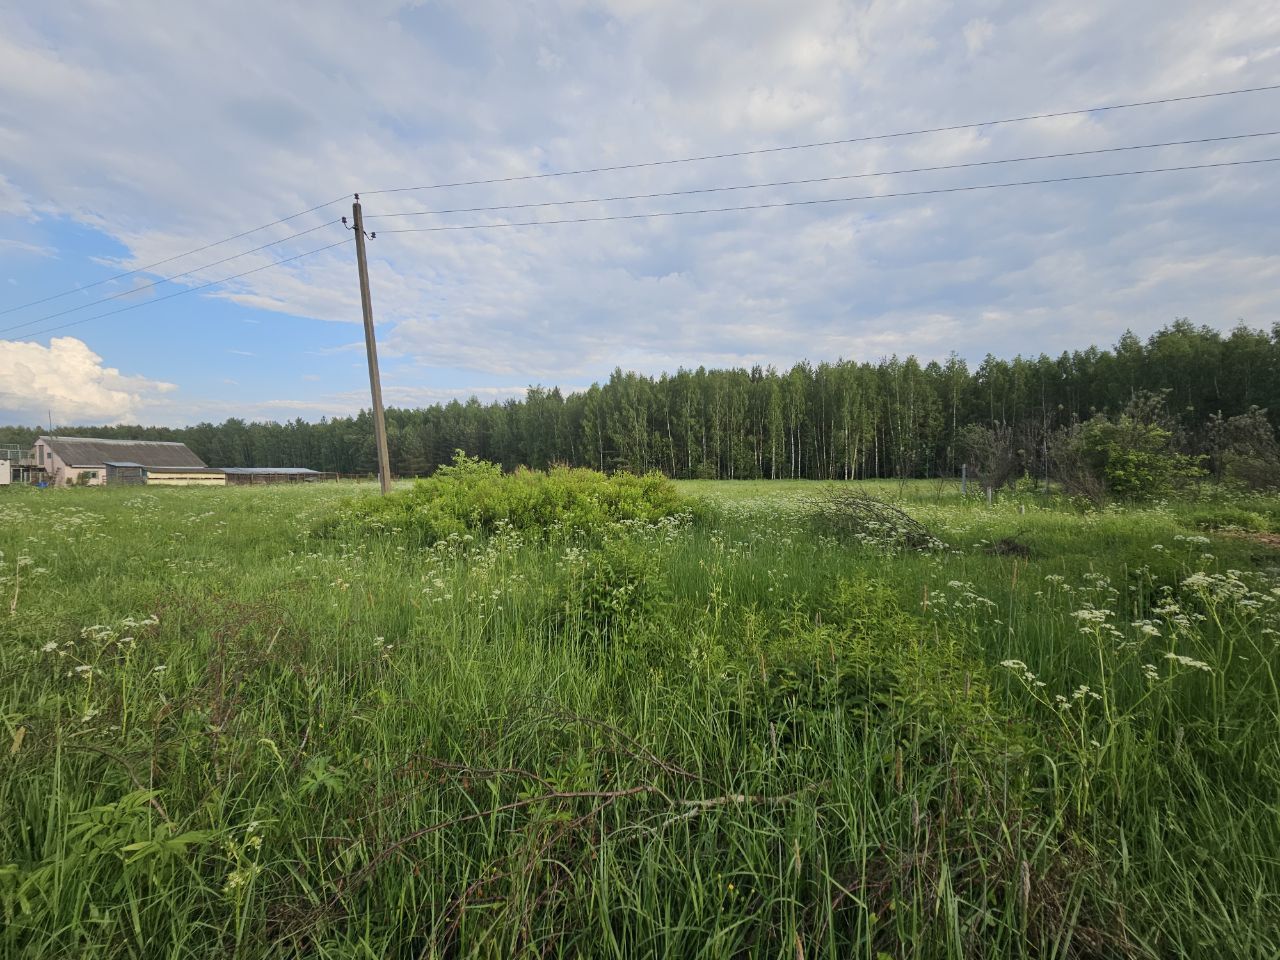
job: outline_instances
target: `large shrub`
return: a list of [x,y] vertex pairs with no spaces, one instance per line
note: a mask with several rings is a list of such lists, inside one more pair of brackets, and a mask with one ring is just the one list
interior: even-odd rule
[[322,532],[372,532],[393,533],[427,546],[453,535],[485,535],[501,527],[547,535],[600,530],[624,521],[651,523],[689,510],[689,506],[666,477],[656,472],[641,476],[626,474],[607,475],[593,470],[558,466],[545,472],[522,469],[508,475],[497,465],[458,453],[451,465],[443,468],[427,479],[417,481],[411,489],[380,498],[364,498],[347,503],[322,524]]
[[1177,450],[1171,422],[1165,413],[1162,396],[1139,392],[1119,415],[1096,414],[1088,420],[1064,431],[1054,444],[1059,475],[1069,492],[1087,496],[1098,502],[1108,496],[1126,500],[1136,500],[1165,494],[1179,484],[1203,474],[1198,458],[1185,455]]
[[1246,413],[1227,418],[1214,413],[1207,424],[1208,444],[1212,469],[1217,478],[1251,490],[1270,490],[1280,487],[1280,442],[1265,410],[1253,405]]

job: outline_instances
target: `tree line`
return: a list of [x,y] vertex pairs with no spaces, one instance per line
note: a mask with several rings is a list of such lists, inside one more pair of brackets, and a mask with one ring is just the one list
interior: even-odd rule
[[[1228,333],[1180,319],[1144,340],[1128,332],[1109,350],[1092,347],[1051,357],[986,358],[973,369],[955,354],[942,362],[893,357],[873,362],[801,362],[784,371],[769,367],[680,370],[654,377],[616,369],[607,381],[567,396],[557,387],[530,386],[524,398],[483,404],[476,399],[385,411],[392,470],[398,476],[426,475],[452,460],[456,449],[512,468],[522,464],[540,469],[552,463],[637,472],[658,470],[677,478],[847,478],[950,476],[996,433],[1018,446],[1018,468],[1034,475],[1050,470],[1052,436],[1099,413],[1118,413],[1138,395],[1161,395],[1179,447],[1189,455],[1210,454],[1217,422],[1265,408],[1273,430],[1280,412],[1280,322],[1268,332],[1240,324]],[[238,418],[180,428],[125,426],[59,428],[74,435],[181,441],[214,466],[301,466],[349,475],[376,471],[371,416],[363,410],[355,416],[284,422],[247,422]],[[0,445],[29,447],[41,431],[37,428],[0,427]]]

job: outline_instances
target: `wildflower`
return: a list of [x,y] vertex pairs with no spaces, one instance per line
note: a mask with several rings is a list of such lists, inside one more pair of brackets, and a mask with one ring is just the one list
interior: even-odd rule
[[235,891],[246,882],[249,876],[249,871],[237,869],[232,871],[228,876],[225,883],[224,888],[224,893],[231,893]]
[[1070,615],[1083,623],[1104,623],[1113,612],[1106,610],[1101,610],[1089,607],[1075,611]]
[[1165,654],[1165,659],[1175,662],[1182,666],[1212,673],[1212,668],[1205,662],[1171,652]]

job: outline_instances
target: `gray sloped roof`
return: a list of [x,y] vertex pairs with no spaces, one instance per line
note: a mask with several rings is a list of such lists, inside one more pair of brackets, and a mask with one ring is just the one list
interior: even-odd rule
[[317,471],[308,468],[292,467],[223,467],[222,472],[232,475],[318,475]]
[[143,468],[150,474],[183,473],[210,474],[223,475],[224,471],[218,468],[202,467],[170,466],[166,465],[162,466],[152,465]]
[[205,468],[205,464],[184,444],[177,442],[122,440],[43,436],[41,438],[63,462],[73,467],[89,467],[102,465],[109,461],[117,462],[130,461],[148,467],[172,467]]

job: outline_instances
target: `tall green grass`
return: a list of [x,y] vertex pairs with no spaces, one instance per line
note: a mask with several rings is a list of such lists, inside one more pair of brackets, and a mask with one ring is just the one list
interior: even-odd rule
[[[605,523],[551,540],[504,524],[423,547],[390,531],[328,524],[353,488],[16,491],[0,498],[0,955],[97,957],[321,956],[1056,957],[1274,956],[1280,953],[1280,556],[1264,542],[1197,522],[1222,504],[1178,504],[1096,513],[1030,498],[986,503],[937,484],[873,485],[929,525],[948,548],[919,554],[834,536],[809,520],[810,484],[678,484],[701,508],[689,517]],[[1029,558],[991,550],[1004,537],[1028,547]]]

